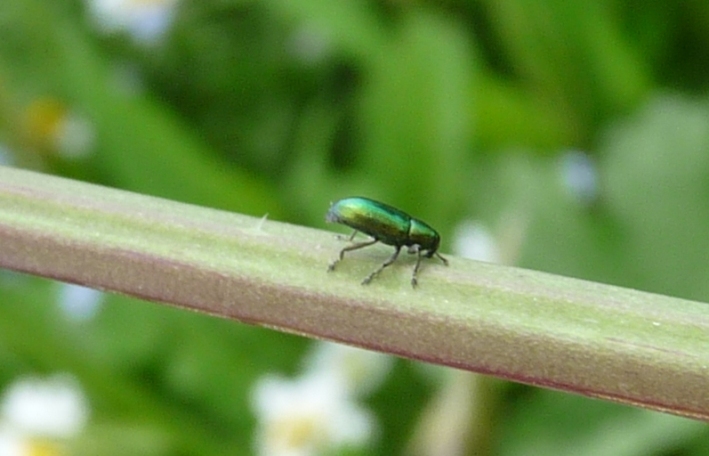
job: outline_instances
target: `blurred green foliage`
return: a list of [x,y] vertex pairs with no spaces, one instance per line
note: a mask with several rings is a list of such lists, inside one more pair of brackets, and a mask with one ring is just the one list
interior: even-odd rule
[[[170,27],[156,39],[146,40],[129,27],[105,30],[92,19],[90,0],[4,0],[0,8],[0,150],[12,164],[162,197],[320,227],[329,201],[358,193],[386,201],[429,221],[444,234],[443,251],[449,250],[456,223],[471,219],[483,221],[520,266],[705,301],[709,299],[709,112],[707,64],[709,60],[709,3],[693,0],[674,2],[526,0],[433,2],[397,0],[184,0],[176,5]],[[78,376],[92,403],[92,423],[81,454],[209,455],[250,453],[255,421],[248,404],[253,381],[268,372],[296,373],[307,342],[299,338],[109,295],[96,317],[82,323],[68,320],[56,305],[58,284],[3,272],[0,281],[0,387],[22,373],[68,371]],[[709,432],[692,421],[509,384],[495,389],[494,410],[485,413],[493,454],[701,455],[709,449]],[[401,362],[386,385],[370,401],[382,428],[372,454],[400,454],[412,437],[418,417],[439,386]],[[595,165],[597,182],[588,199],[571,190],[567,157],[570,150],[584,151]],[[91,134],[79,153],[67,154],[65,119],[80,118]]]

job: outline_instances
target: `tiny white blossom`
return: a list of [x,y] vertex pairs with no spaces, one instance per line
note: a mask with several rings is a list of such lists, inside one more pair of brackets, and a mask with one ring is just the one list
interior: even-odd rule
[[56,152],[69,158],[85,157],[94,150],[96,135],[95,127],[89,119],[79,113],[60,99],[49,97],[37,97],[27,105],[24,112],[27,134],[31,136],[35,144],[52,152]]
[[96,133],[93,124],[86,118],[74,113],[70,113],[62,119],[57,126],[56,139],[56,145],[58,152],[68,158],[82,158],[87,156],[93,151],[96,140]]
[[258,381],[253,394],[253,405],[259,424],[255,442],[257,454],[272,456],[313,456],[341,448],[357,448],[365,446],[370,439],[373,432],[374,423],[371,414],[350,400],[345,386],[337,376],[319,375],[308,375],[296,379],[290,380],[275,376],[267,376]]
[[[12,156],[10,149],[6,146],[0,143],[0,166],[12,166],[13,163]],[[2,454],[1,452],[0,455]]]
[[85,321],[93,318],[101,307],[101,302],[104,296],[103,292],[78,285],[66,283],[59,283],[58,302],[60,307],[69,318],[76,321]]
[[27,378],[19,380],[9,386],[5,391],[0,402],[0,416],[8,426],[11,426],[19,432],[30,435],[64,439],[69,438],[79,433],[86,424],[89,412],[87,402],[76,381],[68,375],[56,375],[45,380],[34,378]]
[[5,426],[0,428],[0,455],[5,456],[31,456],[31,450],[30,445],[27,439],[19,433]]
[[0,429],[0,456],[65,456],[69,454],[61,442],[51,440],[44,438],[40,438],[19,432],[9,426],[2,426]]
[[361,395],[369,393],[381,385],[393,364],[393,358],[389,355],[331,342],[319,342],[314,344],[311,352],[305,360],[305,367],[307,372],[315,374],[322,372],[328,375],[340,376],[345,385],[351,393]]
[[487,228],[483,224],[473,221],[465,221],[457,226],[454,233],[454,252],[463,257],[471,259],[493,263],[499,263],[501,255],[499,247],[495,239]]
[[305,64],[315,65],[325,60],[331,54],[333,46],[331,40],[323,33],[313,26],[302,26],[295,31],[290,37],[287,48],[294,57]]
[[582,204],[587,205],[592,203],[598,198],[598,175],[595,162],[589,155],[583,152],[573,150],[562,155],[561,162],[561,173],[564,184],[568,191]]
[[95,21],[100,29],[107,33],[125,30],[138,41],[147,44],[155,43],[163,37],[173,22],[176,8],[177,0],[87,0],[91,12]]

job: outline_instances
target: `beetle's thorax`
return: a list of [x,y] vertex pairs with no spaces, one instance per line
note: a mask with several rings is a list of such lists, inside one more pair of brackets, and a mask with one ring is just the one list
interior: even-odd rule
[[440,237],[436,231],[427,224],[417,219],[412,218],[410,222],[408,238],[408,242],[407,245],[418,245],[422,251],[428,251],[431,255],[438,249],[440,241]]

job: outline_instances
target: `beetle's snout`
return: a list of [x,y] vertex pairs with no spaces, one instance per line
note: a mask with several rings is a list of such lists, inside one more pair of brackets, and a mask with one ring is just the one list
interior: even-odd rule
[[339,223],[340,219],[336,213],[331,208],[326,214],[325,218],[326,222],[331,223]]

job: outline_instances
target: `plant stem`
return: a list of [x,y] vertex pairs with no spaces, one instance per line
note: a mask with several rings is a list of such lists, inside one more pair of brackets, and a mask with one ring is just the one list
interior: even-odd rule
[[185,204],[16,169],[0,167],[0,267],[103,289],[316,338],[328,339],[415,359],[497,376],[515,381],[587,395],[701,419],[709,419],[709,395],[706,390],[709,365],[709,305],[521,269],[451,258],[449,268],[428,261],[421,270],[420,286],[414,291],[408,284],[412,262],[401,261],[368,286],[360,285],[361,280],[391,249],[372,248],[347,257],[332,274],[326,268],[342,246],[332,233]]

